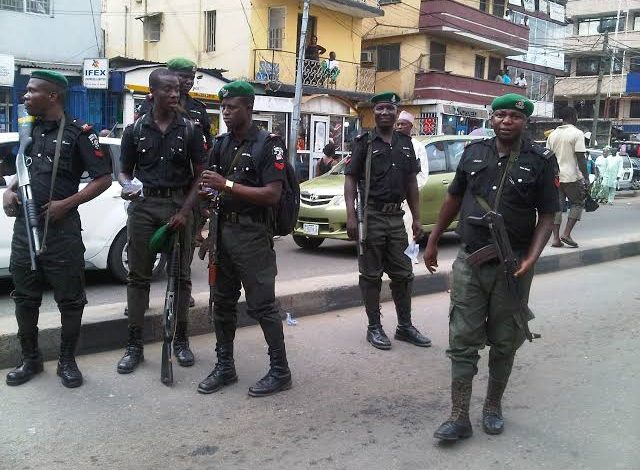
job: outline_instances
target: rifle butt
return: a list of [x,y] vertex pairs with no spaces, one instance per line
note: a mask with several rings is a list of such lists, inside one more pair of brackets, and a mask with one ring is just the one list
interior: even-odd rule
[[168,342],[165,340],[162,347],[161,377],[161,382],[168,386],[172,385],[174,380],[173,377],[173,373],[171,355],[171,341]]

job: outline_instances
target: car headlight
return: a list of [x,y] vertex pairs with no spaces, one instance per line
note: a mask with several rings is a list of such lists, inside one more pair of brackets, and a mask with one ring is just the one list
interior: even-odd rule
[[330,205],[335,207],[337,206],[341,206],[345,204],[345,200],[344,195],[335,195],[331,200],[329,204]]

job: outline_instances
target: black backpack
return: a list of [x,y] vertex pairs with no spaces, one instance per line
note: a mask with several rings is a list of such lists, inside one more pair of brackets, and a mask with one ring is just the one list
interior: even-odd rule
[[[297,222],[300,204],[300,187],[293,167],[286,156],[286,149],[283,147],[283,156],[285,176],[283,183],[280,199],[276,205],[269,208],[271,214],[270,221],[272,229],[274,235],[285,236],[291,233],[295,227]],[[258,156],[262,156],[264,147],[268,140],[276,136],[266,131],[261,130],[251,149],[251,155]],[[213,151],[222,153],[230,143],[230,134],[223,134],[216,139],[216,143],[220,142],[218,149],[215,144]]]

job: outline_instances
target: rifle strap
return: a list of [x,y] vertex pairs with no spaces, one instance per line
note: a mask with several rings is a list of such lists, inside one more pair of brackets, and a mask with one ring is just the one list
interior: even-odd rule
[[[63,134],[66,123],[66,116],[63,114],[59,127],[56,139],[55,151],[54,156],[50,190],[49,197],[49,204],[53,201],[54,188],[59,162]],[[49,209],[46,211],[43,236],[41,247],[41,253],[46,252],[46,241],[50,217]]]
[[504,188],[506,180],[511,168],[519,156],[521,144],[519,139],[518,142],[512,147],[511,152],[504,171],[501,177],[501,180],[495,197],[493,210],[485,198],[479,195],[475,195],[475,198],[479,205],[487,212],[493,211],[498,212],[499,206]]
[[367,216],[368,212],[367,208],[370,188],[371,176],[372,145],[372,140],[368,139],[367,151],[366,155],[365,166],[365,181],[363,206],[363,231],[362,238],[366,239],[367,226],[368,218]]

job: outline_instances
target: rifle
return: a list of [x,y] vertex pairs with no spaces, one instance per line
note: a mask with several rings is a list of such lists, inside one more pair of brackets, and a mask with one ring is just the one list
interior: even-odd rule
[[177,288],[180,272],[180,249],[179,234],[174,232],[171,251],[167,268],[168,278],[163,315],[163,339],[161,369],[161,379],[162,383],[168,386],[173,384],[172,353],[172,344],[175,334],[178,299]]
[[513,252],[504,223],[503,216],[495,211],[491,210],[485,213],[483,217],[468,216],[467,219],[471,224],[488,227],[492,238],[492,242],[499,261],[503,268],[507,289],[519,307],[514,310],[514,317],[516,324],[524,333],[528,341],[532,341],[542,336],[536,333],[531,333],[528,326],[528,319],[530,311],[526,301],[522,298],[519,280],[514,275],[518,267],[518,261]]
[[20,104],[18,108],[19,149],[16,158],[16,169],[18,184],[19,194],[22,205],[27,232],[31,267],[32,272],[36,270],[36,257],[41,253],[41,247],[38,229],[38,210],[34,201],[31,186],[29,168],[32,162],[31,157],[25,156],[26,148],[31,144],[32,140],[31,134],[33,125],[34,118],[29,115],[24,104]]
[[210,322],[213,323],[213,305],[214,289],[217,277],[218,259],[217,247],[219,220],[219,195],[217,192],[209,204],[210,213],[209,218],[209,232],[205,243],[203,242],[199,249],[198,256],[203,261],[207,250],[209,254],[208,263],[208,282],[210,289],[208,312]]
[[358,233],[358,255],[361,256],[364,254],[364,247],[366,239],[366,232],[364,216],[365,211],[362,192],[358,184],[357,195],[357,207]]

